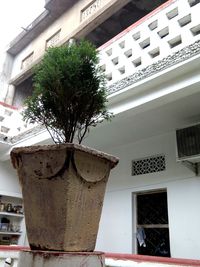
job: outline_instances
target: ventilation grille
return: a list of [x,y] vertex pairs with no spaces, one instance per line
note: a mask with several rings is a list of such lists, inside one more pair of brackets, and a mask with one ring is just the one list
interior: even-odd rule
[[132,176],[140,175],[145,174],[158,172],[163,171],[166,169],[165,159],[165,155],[155,155],[157,156],[153,156],[146,158],[140,159],[132,161]]

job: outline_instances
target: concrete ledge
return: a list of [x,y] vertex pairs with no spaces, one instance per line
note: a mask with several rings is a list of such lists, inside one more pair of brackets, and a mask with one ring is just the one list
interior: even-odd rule
[[[200,267],[200,260],[184,259],[173,258],[169,258],[150,256],[139,255],[131,254],[109,253],[105,253],[106,262],[107,266],[117,266],[146,267],[158,266],[159,267],[164,267],[171,266],[169,267],[185,266],[189,267],[198,266]],[[30,252],[29,248],[28,247],[20,246],[0,246],[0,264],[6,257],[10,257],[16,260],[16,263],[20,251],[24,250],[25,251]],[[74,253],[77,255],[81,256],[86,256],[92,253]],[[59,255],[62,257],[66,253],[54,252],[50,252]],[[93,254],[97,256],[99,255],[103,255],[102,252],[94,252]],[[67,253],[69,257],[69,255],[73,256],[75,254],[73,253]],[[39,255],[43,252],[38,252]],[[45,251],[46,255],[49,253]],[[96,267],[99,265],[95,266]]]
[[[168,265],[175,266],[185,266],[189,267],[196,266],[200,266],[200,260],[183,259],[175,258],[160,257],[154,256],[149,256],[130,254],[126,254],[110,253],[106,253],[105,256],[107,259],[111,259],[125,261],[125,262],[129,260],[130,261],[137,263],[140,263],[140,266],[142,266],[141,263],[155,263],[160,265],[158,266],[164,266]],[[126,263],[123,265],[115,265],[118,266],[127,266]],[[136,266],[138,265],[134,265],[132,266]]]

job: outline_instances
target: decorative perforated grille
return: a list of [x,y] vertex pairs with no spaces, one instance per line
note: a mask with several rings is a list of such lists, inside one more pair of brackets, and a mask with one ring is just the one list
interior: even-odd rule
[[96,12],[101,6],[101,0],[96,0],[92,1],[92,3],[81,11],[81,21],[85,20],[86,19]]
[[133,176],[145,174],[157,172],[164,171],[166,168],[165,159],[165,155],[157,155],[151,157],[140,159],[132,161],[132,174]]

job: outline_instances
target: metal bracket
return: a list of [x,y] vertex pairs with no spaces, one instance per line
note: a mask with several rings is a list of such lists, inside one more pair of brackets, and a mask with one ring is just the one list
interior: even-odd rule
[[200,167],[200,163],[198,162],[194,163],[189,161],[182,161],[183,166],[184,165],[195,173],[196,176],[200,175],[199,174]]

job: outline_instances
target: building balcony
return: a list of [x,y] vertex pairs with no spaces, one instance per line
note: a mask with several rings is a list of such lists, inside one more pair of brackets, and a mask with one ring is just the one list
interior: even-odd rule
[[8,105],[4,103],[0,102],[0,144],[1,156],[3,155],[4,151],[7,151],[12,145],[17,144],[20,140],[25,138],[25,139],[37,132],[42,130],[42,127],[40,126],[28,124],[24,121],[23,122],[22,113],[22,109],[19,109],[13,106]]
[[[178,102],[167,108],[170,118],[177,114],[177,108],[188,102],[186,99],[182,100],[181,98],[191,95],[191,108],[188,108],[187,113],[188,117],[196,116],[194,103],[197,98],[195,94],[199,92],[199,78],[198,69],[200,58],[200,28],[199,17],[200,5],[198,0],[169,0],[104,44],[99,48],[100,54],[100,65],[107,78],[108,96],[109,101],[108,104],[110,110],[115,114],[123,113],[128,110],[135,110],[144,103],[147,113],[153,100],[158,100],[159,104],[155,102],[154,107],[158,107],[171,101],[177,99]],[[34,136],[45,129],[34,125],[28,125],[23,121],[20,113],[21,109],[10,107],[0,102],[0,127],[1,141],[15,144],[21,140]],[[26,93],[32,92],[26,88],[32,86],[32,80],[30,82],[31,68],[39,60],[36,59],[15,77],[10,81],[16,85],[15,92],[16,97],[20,91],[24,93],[19,97],[26,97]],[[157,121],[162,121],[161,113],[166,118],[166,113],[164,109],[156,112],[160,117]],[[166,122],[162,129],[168,128],[173,129],[178,125],[168,125]],[[181,110],[181,120],[185,122],[185,111]],[[14,105],[20,107],[20,103],[14,100]],[[60,40],[59,45],[67,41],[65,40]],[[127,122],[126,128],[131,123]],[[140,125],[141,129],[141,120],[138,120]],[[129,113],[126,118],[131,117]],[[147,119],[148,113],[145,118]]]
[[100,47],[100,64],[102,69],[106,75],[108,83],[108,90],[110,94],[123,89],[137,82],[156,74],[177,64],[184,64],[184,62],[199,54],[200,50],[200,25],[198,16],[200,9],[199,1],[185,0],[181,1],[168,1],[132,25],[112,39]]
[[[107,78],[107,85],[110,100],[117,93],[121,93],[128,90],[142,92],[142,84],[159,76],[157,80],[161,79],[164,72],[169,74],[167,78],[163,79],[163,83],[169,81],[176,76],[174,68],[181,66],[180,70],[186,72],[183,67],[190,61],[199,57],[200,49],[200,42],[199,38],[200,28],[199,17],[200,6],[199,2],[195,0],[169,0],[135,23],[130,26],[113,38],[104,44],[99,48],[100,54],[100,65]],[[13,105],[20,107],[23,102],[23,98],[27,97],[31,92],[32,84],[31,78],[33,66],[41,59],[36,57],[22,70],[18,70],[17,75],[11,78],[11,83],[15,85],[15,95]],[[57,45],[60,45],[66,42],[66,39],[60,39]],[[91,35],[86,36],[91,40]],[[139,86],[138,90],[134,89]]]
[[[112,24],[110,29],[105,33],[106,39],[102,33],[106,25],[101,24],[94,30],[89,33],[85,34],[85,38],[90,40],[97,45],[101,43],[99,39],[104,39],[109,41],[99,47],[100,53],[100,64],[102,69],[105,73],[108,81],[108,89],[110,93],[125,87],[131,83],[136,82],[186,60],[198,54],[200,49],[199,39],[200,25],[198,16],[200,9],[199,1],[195,0],[169,0],[136,22],[131,25],[126,22],[130,26],[110,40],[108,38],[113,36],[114,31]],[[32,75],[32,67],[41,60],[41,47],[40,54],[36,53],[31,54],[31,60],[28,58],[28,63],[22,70],[20,62],[24,62],[24,53],[19,54],[14,62],[13,73],[11,79],[11,83],[17,87],[25,80]],[[56,38],[54,45],[61,45],[69,41],[61,35]],[[40,45],[45,53],[45,40],[40,40]],[[77,38],[83,37],[80,29],[80,33],[76,33],[74,37]],[[99,32],[99,36],[97,41],[97,32]],[[115,83],[121,81],[120,85]]]

